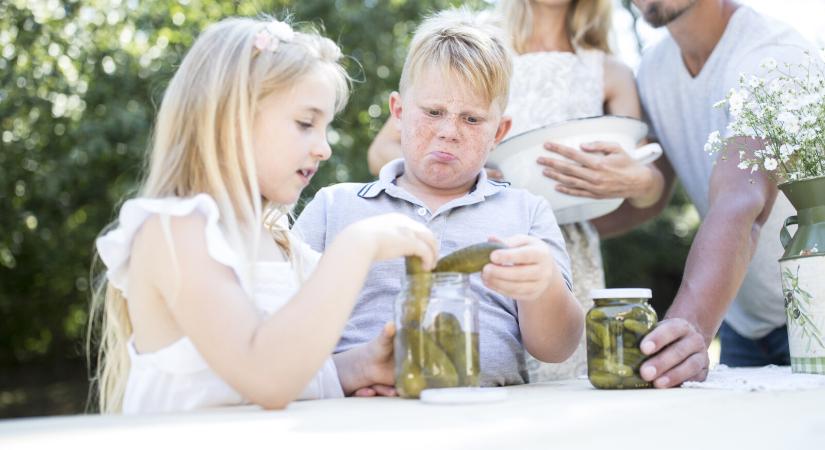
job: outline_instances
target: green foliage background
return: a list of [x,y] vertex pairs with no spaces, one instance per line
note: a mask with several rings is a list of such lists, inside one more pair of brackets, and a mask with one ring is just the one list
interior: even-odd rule
[[[396,87],[410,35],[424,13],[465,2],[483,8],[485,1],[417,0],[339,0],[267,1],[135,0],[39,1],[7,0],[0,3],[0,416],[82,412],[86,385],[82,354],[89,293],[89,270],[95,236],[114,218],[117,205],[136,187],[156,107],[168,81],[191,42],[206,25],[231,15],[291,14],[295,20],[320,25],[350,55],[349,70],[360,82],[356,84],[349,106],[335,122],[331,136],[334,152],[304,194],[306,199],[327,183],[369,180],[365,157],[367,146],[386,118],[388,94]],[[652,286],[658,299],[672,299],[696,221],[681,195],[663,217],[621,239],[604,242],[609,286]]]

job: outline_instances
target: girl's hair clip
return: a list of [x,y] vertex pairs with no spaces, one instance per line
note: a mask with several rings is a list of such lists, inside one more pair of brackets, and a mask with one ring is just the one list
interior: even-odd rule
[[294,32],[289,24],[277,20],[273,20],[265,25],[263,29],[257,33],[253,46],[260,51],[266,51],[275,52],[281,42],[291,42],[294,37]]

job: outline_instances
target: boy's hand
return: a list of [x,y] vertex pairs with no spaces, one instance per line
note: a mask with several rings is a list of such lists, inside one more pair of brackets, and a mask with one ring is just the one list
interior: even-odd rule
[[539,238],[525,235],[516,235],[500,241],[510,248],[496,250],[491,255],[491,263],[486,265],[482,271],[482,280],[487,287],[519,301],[536,301],[549,288],[552,279],[557,270],[549,246]]
[[393,396],[397,395],[394,386],[394,371],[393,340],[395,333],[395,326],[391,323],[387,323],[380,334],[370,342],[333,356],[336,365],[343,390],[346,395],[367,396]]
[[397,396],[397,392],[393,386],[383,385],[379,384],[368,386],[368,387],[361,388],[354,392],[352,396],[359,397],[366,397],[383,396],[390,397]]

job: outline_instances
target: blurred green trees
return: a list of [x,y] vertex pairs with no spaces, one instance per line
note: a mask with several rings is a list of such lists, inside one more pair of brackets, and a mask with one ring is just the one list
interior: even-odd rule
[[[349,57],[349,71],[357,80],[348,108],[334,123],[329,137],[335,151],[304,194],[309,197],[327,183],[369,180],[365,158],[367,145],[387,117],[386,99],[397,83],[409,39],[422,14],[464,2],[480,8],[488,3],[483,0],[260,0],[221,2],[194,0],[7,0],[0,2],[0,369],[80,359],[89,292],[89,272],[94,240],[102,228],[113,219],[118,205],[137,185],[154,114],[170,77],[192,41],[206,25],[231,15],[290,14],[294,21],[323,25],[326,35],[339,42]],[[671,209],[663,218],[624,239],[605,243],[609,285],[653,286],[657,294],[674,291],[694,225],[680,209]],[[9,381],[0,374],[0,411],[4,386]]]
[[384,120],[388,94],[396,85],[408,40],[422,13],[461,2],[444,0],[392,1],[259,1],[216,2],[193,0],[165,1],[51,1],[31,2],[20,0],[0,3],[0,180],[0,349],[0,366],[40,359],[77,356],[86,316],[89,268],[94,238],[113,217],[116,204],[133,189],[139,177],[153,117],[166,84],[191,42],[206,25],[231,15],[291,14],[295,20],[323,25],[328,35],[342,45],[349,59],[350,72],[357,80],[351,102],[330,133],[335,152],[330,162],[325,164],[306,195],[331,182],[368,179],[364,155],[369,141]]

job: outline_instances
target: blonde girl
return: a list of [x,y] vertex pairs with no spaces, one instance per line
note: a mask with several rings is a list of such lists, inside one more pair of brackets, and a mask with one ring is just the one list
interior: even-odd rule
[[117,222],[97,242],[98,253],[107,270],[96,292],[90,314],[98,347],[96,384],[100,410],[107,413],[169,412],[250,403],[269,408],[284,408],[292,399],[338,397],[367,386],[392,383],[391,338],[394,331],[389,326],[370,343],[330,358],[372,261],[417,254],[431,267],[437,253],[434,239],[425,227],[398,215],[380,216],[352,224],[320,257],[288,231],[285,214],[323,161],[331,156],[325,130],[335,114],[343,108],[348,94],[348,79],[338,61],[342,54],[333,42],[313,32],[297,32],[284,22],[234,18],[209,26],[194,43],[167,88],[157,117],[147,172],[137,197],[124,202]]

